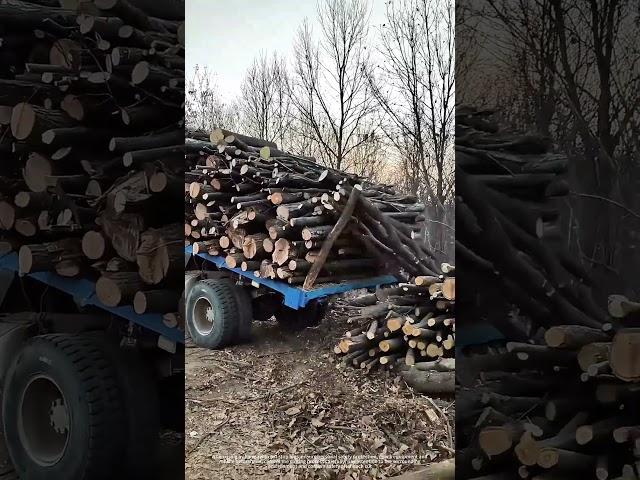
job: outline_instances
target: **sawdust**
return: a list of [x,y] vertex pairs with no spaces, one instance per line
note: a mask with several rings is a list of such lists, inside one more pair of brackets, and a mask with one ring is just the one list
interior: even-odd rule
[[[451,443],[454,408],[452,400],[432,399],[415,395],[399,379],[380,371],[366,377],[362,372],[336,364],[332,347],[348,327],[331,311],[320,326],[297,333],[287,333],[273,321],[254,324],[255,339],[252,344],[236,346],[220,351],[211,351],[188,347],[186,362],[186,479],[193,480],[216,478],[233,479],[369,479],[385,478],[410,469],[415,465],[451,457],[453,447]],[[348,461],[361,463],[345,466]],[[437,410],[446,413],[444,419]]]

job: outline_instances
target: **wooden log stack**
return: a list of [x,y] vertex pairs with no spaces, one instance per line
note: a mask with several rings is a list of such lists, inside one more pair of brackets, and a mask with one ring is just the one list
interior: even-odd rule
[[39,1],[1,0],[0,5],[0,153],[0,231],[3,252],[18,250],[22,274],[38,271],[54,271],[63,276],[96,278],[98,296],[107,306],[135,305],[136,311],[167,314],[167,323],[175,326],[178,296],[172,293],[182,285],[180,254],[182,247],[181,185],[184,168],[184,6],[177,2],[144,2],[137,0],[60,1]]
[[503,334],[505,340],[467,348],[458,356],[456,413],[457,421],[457,474],[462,478],[488,479],[515,478],[548,479],[597,478],[639,478],[640,442],[637,405],[640,393],[640,338],[632,320],[639,305],[617,294],[610,298],[608,313],[593,300],[591,276],[569,252],[559,226],[559,202],[569,191],[563,176],[567,168],[567,158],[551,153],[549,142],[539,137],[502,131],[494,122],[490,112],[461,108],[457,113],[456,157],[457,161],[457,267],[466,282],[459,304],[462,333],[482,317]]
[[318,284],[374,276],[382,272],[394,272],[407,279],[421,275],[434,275],[434,256],[416,237],[422,223],[424,206],[415,197],[398,193],[390,186],[373,184],[362,178],[318,165],[313,159],[294,155],[279,150],[275,144],[216,128],[212,133],[188,131],[186,141],[189,163],[185,179],[185,243],[193,246],[194,251],[224,256],[227,266],[251,272],[257,277],[280,280],[309,289]]
[[399,373],[408,384],[418,392],[432,395],[455,394],[455,268],[448,264],[442,264],[443,274],[436,276],[419,276],[414,282],[377,290],[376,292],[357,297],[342,307],[346,310],[345,321],[353,327],[335,346],[334,351],[345,365],[361,369],[366,373],[376,369],[381,369]]

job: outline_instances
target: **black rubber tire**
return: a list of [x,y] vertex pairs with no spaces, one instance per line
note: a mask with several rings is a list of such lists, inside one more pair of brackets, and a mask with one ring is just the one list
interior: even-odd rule
[[[9,369],[4,388],[2,411],[5,438],[11,458],[20,478],[34,480],[66,479],[71,480],[97,480],[113,478],[114,466],[122,456],[124,431],[123,411],[114,368],[97,341],[87,336],[54,334],[34,337],[20,350]],[[43,377],[55,383],[64,396],[70,422],[68,441],[58,461],[47,466],[37,462],[28,452],[20,436],[21,412],[21,399],[31,381]]]
[[184,300],[186,306],[186,299],[190,291],[197,282],[202,278],[199,273],[189,272],[185,272],[185,286],[184,293],[185,297]]
[[251,298],[245,287],[238,285],[236,285],[231,282],[236,300],[239,316],[238,326],[236,338],[236,342],[251,342],[252,334],[253,312]]
[[[192,340],[199,347],[210,349],[220,349],[234,342],[237,337],[239,319],[240,315],[233,284],[227,280],[199,280],[191,289],[187,297],[186,308],[187,312],[186,323]],[[201,331],[195,326],[198,321],[197,316],[203,314],[195,311],[196,307],[200,308],[199,299],[205,299],[210,305],[213,314],[211,331]]]
[[298,310],[295,310],[282,304],[275,315],[277,321],[282,327],[289,331],[300,331],[306,328],[315,326],[319,324],[326,308],[325,304],[316,301],[308,304],[304,307]]
[[160,435],[160,419],[159,396],[155,373],[148,362],[136,351],[131,349],[123,349],[111,341],[104,339],[104,347],[106,355],[115,367],[117,381],[125,414],[125,450],[121,465],[119,478],[135,480],[155,478]]

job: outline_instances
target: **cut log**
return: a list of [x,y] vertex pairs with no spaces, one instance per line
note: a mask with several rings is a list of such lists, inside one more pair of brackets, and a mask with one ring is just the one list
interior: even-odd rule
[[591,328],[578,325],[566,325],[564,326],[556,326],[552,327],[545,332],[545,340],[547,344],[552,347],[573,349],[580,348],[590,343],[607,341],[611,336],[601,330]]
[[452,459],[432,464],[418,470],[404,473],[400,475],[392,477],[389,477],[389,480],[452,480],[456,477],[455,472],[455,461]]
[[133,301],[134,311],[139,314],[150,313],[161,313],[170,312],[177,309],[180,296],[175,290],[149,290],[147,291],[140,291],[136,292]]
[[98,231],[89,231],[82,237],[82,251],[87,258],[91,260],[96,260],[102,258],[106,251],[107,247],[107,242],[102,232]]
[[500,455],[512,449],[523,432],[523,427],[516,422],[512,422],[498,426],[488,426],[483,428],[479,433],[478,443],[486,455],[490,457]]
[[[267,253],[264,247],[264,242],[268,237],[268,235],[263,233],[254,234],[245,236],[243,241],[242,248],[244,255],[247,259],[260,259],[264,257]],[[278,262],[279,266],[283,263]]]
[[140,244],[136,253],[136,262],[138,265],[140,278],[145,282],[152,285],[156,285],[164,280],[168,277],[170,271],[174,272],[178,270],[180,263],[184,261],[184,251],[181,238],[183,226],[179,224],[172,224],[159,229],[150,229],[141,234],[140,239]]
[[616,377],[624,381],[631,382],[635,382],[640,381],[640,328],[630,328],[618,331],[615,336],[612,343],[609,358],[611,369]]
[[48,110],[38,106],[23,102],[18,104],[13,108],[11,120],[11,131],[13,136],[19,140],[30,140],[38,142],[45,131],[52,129],[66,127],[71,125],[71,120],[63,112],[52,110]]
[[105,306],[114,307],[133,301],[135,294],[143,288],[143,284],[142,280],[136,272],[115,272],[106,274],[99,278],[96,284],[96,293],[98,298]]
[[640,312],[640,303],[631,301],[626,297],[622,295],[610,295],[609,298],[608,309],[611,316],[615,318],[623,318],[631,314]]
[[451,372],[420,371],[422,370],[410,369],[401,374],[406,383],[418,392],[431,395],[446,394],[455,394],[455,374]]

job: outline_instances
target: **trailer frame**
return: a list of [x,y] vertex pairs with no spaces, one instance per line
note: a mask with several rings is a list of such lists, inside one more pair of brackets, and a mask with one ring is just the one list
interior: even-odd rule
[[[130,305],[114,307],[110,307],[101,303],[96,294],[94,281],[84,278],[66,278],[49,271],[29,273],[23,276],[35,279],[73,297],[78,306],[94,306],[160,335],[174,342],[185,344],[184,332],[177,328],[170,328],[165,325],[160,314],[137,314]],[[19,269],[18,256],[14,251],[0,256],[0,270],[10,271],[20,276]]]
[[186,246],[185,251],[185,265],[193,255],[198,257],[222,270],[230,271],[249,281],[255,288],[264,287],[282,295],[284,305],[295,310],[303,308],[313,301],[354,290],[364,288],[372,288],[399,282],[394,276],[385,275],[336,283],[327,283],[318,285],[306,290],[298,286],[292,286],[283,281],[256,277],[251,272],[243,271],[239,268],[231,268],[226,265],[224,257],[210,255],[206,253],[198,253],[194,255],[191,246]]

